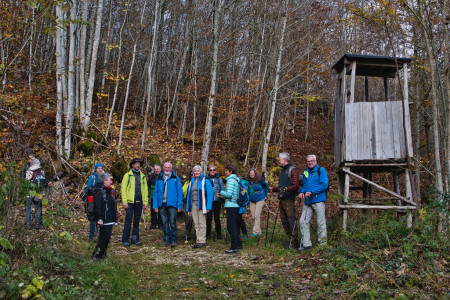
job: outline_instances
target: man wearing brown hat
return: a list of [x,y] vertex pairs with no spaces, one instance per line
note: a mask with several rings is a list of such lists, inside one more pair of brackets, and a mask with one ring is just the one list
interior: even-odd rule
[[148,203],[148,189],[146,177],[140,170],[142,163],[142,159],[136,158],[131,161],[130,166],[131,170],[124,175],[121,185],[121,191],[123,207],[126,211],[125,223],[122,238],[122,242],[124,246],[130,246],[130,238],[131,224],[133,221],[133,229],[131,239],[131,243],[139,246],[142,245],[139,239],[139,224],[143,206],[147,207]]

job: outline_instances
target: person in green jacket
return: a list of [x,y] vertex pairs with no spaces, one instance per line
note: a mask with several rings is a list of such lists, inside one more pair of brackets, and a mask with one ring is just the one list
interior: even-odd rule
[[131,224],[133,221],[133,230],[131,238],[132,243],[139,246],[143,244],[139,240],[139,224],[143,207],[147,208],[148,202],[148,187],[145,175],[140,170],[142,163],[142,159],[136,158],[131,161],[130,166],[131,170],[124,175],[121,185],[121,191],[123,206],[126,212],[125,222],[122,237],[122,242],[124,246],[130,246],[130,238]]

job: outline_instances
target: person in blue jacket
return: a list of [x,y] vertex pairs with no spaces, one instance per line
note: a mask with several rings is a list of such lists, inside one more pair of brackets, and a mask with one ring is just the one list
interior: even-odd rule
[[222,239],[222,230],[220,217],[220,213],[222,206],[222,199],[217,196],[220,191],[224,190],[224,185],[222,179],[217,172],[216,166],[210,164],[208,173],[206,177],[211,183],[214,193],[212,209],[207,215],[207,221],[206,238],[211,239],[212,220],[214,216],[216,236],[218,240]]
[[268,194],[269,188],[268,184],[264,180],[257,172],[256,169],[251,169],[248,171],[247,180],[251,188],[253,189],[253,193],[250,197],[250,207],[252,218],[254,223],[253,228],[253,236],[256,237],[261,235],[260,218],[262,209],[264,206],[264,202]]
[[[103,164],[99,162],[95,164],[93,173],[88,179],[86,187],[86,195],[87,195],[89,187],[94,186],[98,181],[99,175],[103,173],[104,172],[104,168]],[[97,222],[93,221],[91,223],[90,221],[89,234],[89,242],[94,242],[96,234]]]
[[318,165],[316,156],[312,154],[307,156],[307,167],[303,174],[303,186],[299,194],[299,198],[304,201],[302,212],[300,219],[300,227],[302,238],[300,247],[296,250],[301,251],[306,251],[312,247],[310,236],[310,222],[314,212],[316,213],[318,228],[318,240],[320,245],[327,245],[327,234],[325,214],[325,204],[327,196],[327,192],[329,184],[328,177],[326,170]]
[[163,168],[163,173],[158,178],[155,184],[155,187],[153,201],[153,207],[156,213],[160,212],[163,225],[164,238],[163,239],[164,245],[173,247],[177,247],[177,229],[176,222],[177,212],[182,212],[183,202],[183,193],[181,181],[172,169],[172,164],[169,162],[165,162]]
[[225,166],[226,184],[225,190],[220,191],[219,195],[225,199],[225,205],[227,217],[227,229],[230,234],[231,238],[231,247],[224,252],[228,254],[238,253],[239,249],[243,249],[242,242],[239,236],[238,231],[238,222],[237,220],[239,212],[239,206],[237,202],[239,190],[239,179],[236,174],[237,172],[237,167],[232,164]]
[[188,215],[193,217],[193,221],[196,233],[196,242],[193,248],[199,248],[206,247],[206,229],[207,213],[209,213],[212,208],[213,200],[213,189],[210,181],[203,175],[201,166],[197,165],[192,168],[193,176],[190,182],[188,188],[186,206],[186,212]]

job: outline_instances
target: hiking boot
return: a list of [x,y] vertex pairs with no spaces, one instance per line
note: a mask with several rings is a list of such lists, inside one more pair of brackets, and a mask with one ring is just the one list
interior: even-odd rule
[[158,225],[157,227],[157,224],[152,224],[150,227],[151,230],[157,229]]
[[88,241],[91,242],[96,242],[96,239],[94,235],[93,237],[89,237]]
[[253,233],[252,236],[254,237],[258,237],[262,234],[254,233]]
[[175,242],[173,242],[169,245],[173,248],[177,246],[177,243]]
[[241,237],[241,240],[248,240],[249,238],[247,234],[243,234]]
[[37,224],[34,228],[34,229],[39,230],[41,228],[39,224]]
[[229,254],[236,254],[240,251],[237,249],[228,249],[224,251],[226,252],[224,253]]
[[170,243],[171,242],[165,241],[159,244],[162,246],[169,246],[172,244]]
[[123,242],[123,244],[125,247],[129,247],[130,245],[130,243],[128,242]]
[[307,251],[313,247],[309,246],[309,247],[302,246],[298,248],[297,247],[297,251],[301,252],[306,251]]
[[132,243],[137,246],[142,246],[142,243],[138,241]]
[[206,243],[197,243],[192,247],[197,248],[201,248],[206,247]]

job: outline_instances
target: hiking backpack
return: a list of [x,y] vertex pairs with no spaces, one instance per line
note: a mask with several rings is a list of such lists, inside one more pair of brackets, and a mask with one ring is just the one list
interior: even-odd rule
[[95,207],[94,198],[96,194],[96,193],[101,192],[102,194],[104,204],[106,201],[106,193],[105,189],[101,188],[96,188],[94,184],[88,188],[87,196],[85,202],[85,206],[86,216],[89,221],[92,222],[98,221],[97,215],[96,215],[95,211]]
[[39,170],[34,171],[31,180],[31,182],[35,184],[39,187],[44,187],[44,188],[48,186],[48,182],[46,178],[45,179],[44,171],[40,170],[42,169],[37,169]]
[[250,198],[250,190],[249,186],[247,182],[238,177],[238,179],[234,178],[238,183],[238,194],[237,203],[239,206],[240,207],[244,207],[248,205]]

